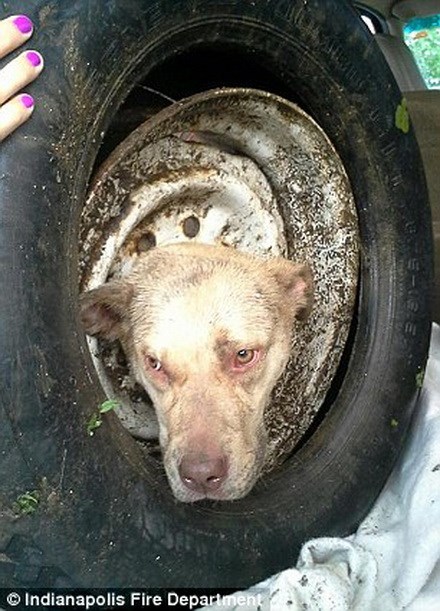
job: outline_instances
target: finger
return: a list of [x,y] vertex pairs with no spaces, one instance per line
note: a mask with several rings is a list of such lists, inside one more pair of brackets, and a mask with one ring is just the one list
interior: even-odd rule
[[29,94],[20,94],[9,101],[0,107],[0,142],[6,138],[12,132],[29,118],[33,111],[34,105],[34,100]]
[[31,20],[25,15],[16,15],[0,20],[0,59],[8,53],[14,50],[30,38],[33,32],[33,25]]
[[35,51],[25,51],[17,57],[9,62],[4,68],[0,70],[0,104],[2,104],[12,96],[35,79],[43,68],[44,63],[41,55]]

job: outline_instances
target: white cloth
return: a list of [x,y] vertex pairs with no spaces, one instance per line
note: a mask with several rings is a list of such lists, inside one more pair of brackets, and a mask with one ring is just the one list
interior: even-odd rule
[[[370,513],[354,534],[346,538],[322,538],[311,540],[302,547],[296,567],[288,569],[241,593],[247,597],[250,604],[226,607],[240,611],[255,609],[279,611],[398,611],[440,611],[440,327],[434,324],[429,359],[423,386],[410,436],[403,454]],[[223,604],[209,606],[210,611],[225,609]]]

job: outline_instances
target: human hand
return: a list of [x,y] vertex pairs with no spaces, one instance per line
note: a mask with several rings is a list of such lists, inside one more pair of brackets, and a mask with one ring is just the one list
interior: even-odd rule
[[[34,80],[41,72],[44,64],[42,56],[35,51],[28,50],[23,52],[8,63],[0,70],[0,141],[4,140],[7,136],[28,119],[32,113],[34,106],[34,100],[28,93],[17,94],[20,90]],[[16,15],[0,20],[0,58],[4,57],[24,43],[33,35],[33,25],[30,19],[23,15]]]

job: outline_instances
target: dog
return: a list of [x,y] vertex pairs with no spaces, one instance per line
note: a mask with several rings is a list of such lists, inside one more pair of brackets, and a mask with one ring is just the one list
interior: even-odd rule
[[246,496],[256,482],[265,460],[266,438],[263,416],[272,390],[288,361],[296,322],[307,319],[313,302],[313,281],[308,264],[297,264],[281,257],[263,259],[228,247],[193,243],[180,243],[157,247],[140,254],[131,272],[122,279],[114,280],[82,294],[80,301],[81,318],[86,334],[120,340],[136,379],[148,392],[157,413],[160,441],[166,473],[175,498],[183,502],[192,502],[204,499],[233,500]]

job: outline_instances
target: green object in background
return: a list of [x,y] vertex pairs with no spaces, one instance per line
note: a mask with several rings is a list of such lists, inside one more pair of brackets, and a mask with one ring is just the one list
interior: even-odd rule
[[410,20],[403,30],[405,42],[413,54],[422,75],[428,88],[433,89],[440,89],[440,14]]

